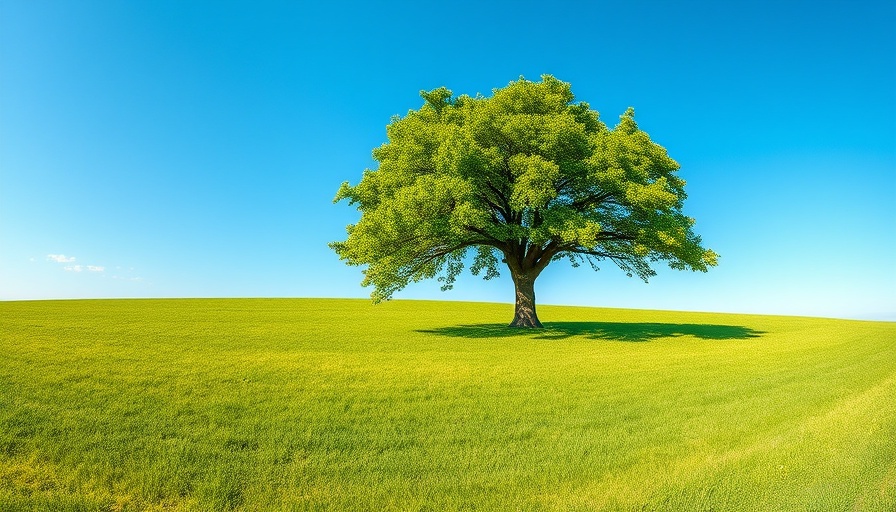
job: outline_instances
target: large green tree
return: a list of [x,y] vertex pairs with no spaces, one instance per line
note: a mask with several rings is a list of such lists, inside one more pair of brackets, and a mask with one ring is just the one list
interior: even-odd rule
[[704,247],[692,228],[695,221],[682,212],[685,182],[676,175],[679,165],[635,123],[633,109],[627,110],[613,129],[608,128],[586,102],[576,102],[568,84],[546,74],[539,83],[521,79],[493,92],[492,97],[455,95],[445,87],[422,93],[423,107],[393,118],[387,128],[388,142],[372,151],[379,168],[365,171],[358,185],[343,183],[334,201],[346,199],[362,213],[358,223],[347,227],[348,239],[330,245],[349,265],[365,265],[363,285],[375,287],[371,297],[379,302],[410,283],[438,276],[447,290],[468,261],[472,272],[487,279],[497,276],[499,263],[506,263],[515,286],[516,306],[512,327],[542,327],[536,313],[534,282],[550,262],[568,258],[574,266],[587,260],[594,268],[602,260],[610,260],[627,273],[646,280],[655,274],[651,264],[664,259],[671,268],[705,271],[716,263],[717,255]]

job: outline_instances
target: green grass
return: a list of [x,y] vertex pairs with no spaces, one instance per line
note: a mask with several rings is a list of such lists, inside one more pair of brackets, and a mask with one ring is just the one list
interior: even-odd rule
[[896,511],[896,323],[541,306],[538,312],[548,328],[542,332],[508,330],[512,305],[397,301],[375,306],[360,300],[232,300],[127,300],[0,303],[0,510],[734,510]]

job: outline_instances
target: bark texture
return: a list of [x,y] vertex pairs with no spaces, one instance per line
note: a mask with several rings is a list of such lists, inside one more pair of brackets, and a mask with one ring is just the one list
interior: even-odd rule
[[531,275],[513,273],[512,275],[515,286],[515,314],[510,326],[524,328],[544,328],[537,316],[534,289],[535,276]]

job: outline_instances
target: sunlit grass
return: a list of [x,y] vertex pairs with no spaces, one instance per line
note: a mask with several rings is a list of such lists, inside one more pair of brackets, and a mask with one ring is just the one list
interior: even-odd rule
[[556,307],[539,307],[546,330],[531,332],[503,328],[513,315],[510,305],[398,301],[375,306],[356,300],[231,300],[0,302],[0,510],[668,510],[896,510],[896,324],[799,318]]

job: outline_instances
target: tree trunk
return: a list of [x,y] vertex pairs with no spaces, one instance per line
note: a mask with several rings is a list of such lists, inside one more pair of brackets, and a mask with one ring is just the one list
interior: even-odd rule
[[537,274],[533,275],[512,273],[512,277],[515,285],[515,293],[516,297],[515,308],[515,316],[510,326],[524,328],[544,328],[537,316],[535,300],[534,284]]

